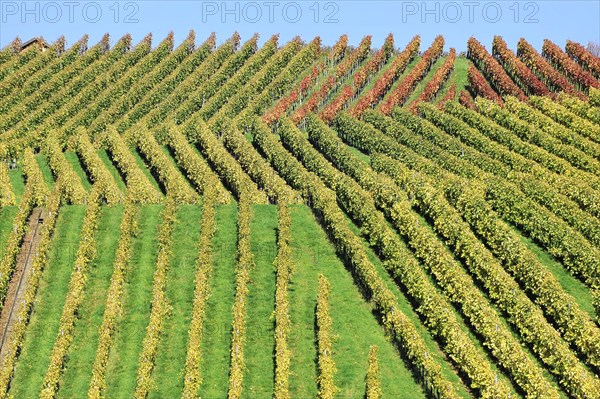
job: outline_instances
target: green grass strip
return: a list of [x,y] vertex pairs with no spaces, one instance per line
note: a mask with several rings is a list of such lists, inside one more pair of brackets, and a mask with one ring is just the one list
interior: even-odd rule
[[9,392],[15,398],[31,398],[38,397],[41,391],[43,379],[49,364],[49,359],[58,331],[61,314],[68,291],[72,268],[78,246],[83,219],[85,212],[85,206],[63,206],[59,215],[57,225],[49,254],[49,262],[42,275],[30,322]]
[[113,177],[122,193],[126,193],[126,185],[121,176],[118,170],[109,157],[105,149],[97,151],[98,155],[105,165],[110,173]]
[[13,223],[15,218],[18,211],[18,206],[7,206],[0,209],[0,259],[2,259],[4,255],[6,243],[10,234],[13,229]]
[[91,188],[91,184],[87,177],[86,173],[83,169],[79,159],[76,153],[72,152],[65,152],[64,155],[66,159],[80,179],[85,190],[89,192]]
[[232,315],[232,309],[235,292],[235,281],[237,241],[237,204],[216,206],[215,220],[216,230],[213,240],[213,273],[210,277],[209,283],[210,289],[210,297],[207,304],[204,327],[202,349],[201,377],[203,382],[200,388],[199,396],[203,398],[223,398],[227,397],[230,354]]
[[250,280],[247,302],[246,342],[244,352],[246,367],[244,378],[243,398],[272,397],[274,388],[274,362],[273,353],[275,344],[274,337],[274,319],[273,319],[276,277],[274,264],[277,248],[276,239],[277,217],[277,207],[273,205],[254,205],[250,208],[252,213],[250,231],[251,250],[254,257],[255,268],[250,271]]
[[123,304],[123,315],[115,335],[114,344],[109,357],[106,373],[106,380],[107,384],[106,393],[106,398],[132,398],[135,389],[139,356],[149,320],[154,268],[157,254],[157,229],[163,207],[159,205],[148,205],[142,207],[138,221],[139,233],[132,241],[131,260],[124,287]]
[[319,273],[325,274],[331,284],[330,305],[334,332],[337,337],[333,344],[334,358],[337,370],[334,376],[335,383],[339,390],[335,397],[346,398],[362,398],[365,392],[365,377],[370,346],[376,344],[379,348],[380,380],[384,397],[415,398],[425,398],[421,386],[416,383],[393,346],[386,338],[382,329],[372,314],[370,305],[364,301],[351,276],[337,257],[325,234],[314,218],[310,210],[304,206],[293,206],[291,210],[292,224],[292,260],[295,267],[292,273],[289,296],[291,306],[290,313],[292,324],[290,335],[290,348],[292,352],[290,387],[291,397],[316,397],[316,354],[314,324],[314,311],[316,303],[317,279]]
[[165,321],[156,359],[153,377],[157,390],[150,392],[149,398],[178,398],[183,390],[183,375],[185,364],[189,329],[193,306],[195,262],[198,251],[197,244],[200,232],[201,207],[194,205],[180,205],[177,214],[177,219],[174,230],[173,237],[171,264],[168,271],[167,278],[166,294],[172,309]]
[[35,157],[40,169],[42,173],[42,175],[47,186],[50,190],[53,188],[54,182],[54,178],[51,170],[48,164],[46,157],[42,154],[37,154]]
[[65,363],[65,368],[60,383],[58,398],[78,398],[86,396],[91,378],[94,361],[99,340],[99,329],[102,323],[106,302],[106,297],[113,269],[113,264],[119,239],[118,233],[123,210],[121,206],[104,207],[100,216],[96,238],[97,258],[93,260],[90,266],[84,299],[78,311],[78,319],[74,333],[74,338],[69,351],[68,359]]

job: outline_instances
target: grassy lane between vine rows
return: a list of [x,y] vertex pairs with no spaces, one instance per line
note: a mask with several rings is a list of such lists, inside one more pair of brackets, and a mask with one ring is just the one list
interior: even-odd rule
[[409,96],[404,104],[406,105],[411,103],[419,97],[426,86],[431,80],[435,73],[438,68],[445,62],[446,56],[442,56],[437,59],[434,63],[431,68],[423,78],[423,79],[419,81],[412,92]]
[[42,154],[37,154],[35,157],[39,167],[42,173],[42,175],[46,184],[50,190],[53,188],[54,182],[54,178],[51,170],[48,164],[47,158]]
[[13,229],[13,223],[15,218],[18,211],[18,206],[7,206],[0,208],[0,259],[2,259],[5,251],[5,247],[9,236]]
[[25,185],[23,173],[21,165],[17,164],[17,169],[9,169],[8,176],[9,174],[9,178],[11,185],[12,191],[15,195],[17,200],[17,204],[19,203],[22,196],[24,192]]
[[566,268],[542,247],[533,240],[525,235],[515,227],[511,225],[513,229],[519,236],[521,240],[526,246],[538,259],[555,277],[558,280],[565,292],[572,296],[579,306],[594,319],[595,313],[592,303],[592,298],[590,290],[578,279],[572,276]]
[[380,382],[384,396],[408,398],[425,398],[424,392],[400,358],[395,348],[386,338],[383,331],[371,311],[371,307],[363,299],[351,276],[337,257],[334,249],[307,206],[292,206],[291,210],[292,224],[292,260],[294,267],[289,291],[291,325],[290,338],[290,348],[292,352],[290,386],[291,397],[315,397],[317,392],[316,377],[316,361],[317,353],[315,345],[314,316],[317,288],[317,278],[319,273],[325,275],[331,283],[330,305],[334,333],[337,339],[333,342],[334,356],[337,371],[334,375],[334,383],[339,389],[336,396],[342,398],[363,397],[365,390],[364,380],[367,368],[367,362],[370,345],[379,345]]
[[164,322],[162,338],[159,344],[155,368],[153,372],[153,380],[157,389],[149,393],[149,398],[158,398],[179,397],[183,389],[183,378],[188,340],[188,334],[193,308],[195,263],[198,251],[198,239],[200,232],[201,207],[196,205],[180,205],[177,212],[173,236],[171,263],[167,274],[166,295],[172,308]]
[[138,235],[133,239],[131,253],[131,257],[126,274],[126,280],[123,293],[123,315],[118,325],[113,346],[110,353],[106,373],[107,386],[106,391],[106,397],[113,398],[132,398],[135,388],[139,356],[149,320],[153,278],[157,252],[157,229],[160,222],[163,205],[146,205],[141,208],[141,214],[138,220]]
[[78,246],[85,210],[85,206],[63,206],[60,211],[52,244],[48,257],[48,263],[42,275],[31,317],[9,392],[15,398],[31,398],[38,397],[41,391],[43,379],[49,364],[49,359],[58,331],[62,311],[69,288],[69,283],[72,272],[72,268]]
[[119,228],[123,210],[121,206],[103,207],[98,224],[96,239],[97,258],[91,261],[85,295],[78,312],[78,320],[75,327],[74,336],[65,365],[65,369],[61,378],[58,398],[69,398],[84,397],[88,390],[91,378],[93,365],[99,340],[99,329],[102,323],[106,302],[106,298],[111,276],[113,271],[113,264],[119,240]]
[[259,397],[272,397],[274,388],[274,364],[273,353],[275,344],[274,337],[274,318],[273,320],[276,277],[274,262],[277,249],[276,237],[277,221],[277,207],[273,205],[252,205],[251,209],[250,242],[255,266],[250,272],[250,280],[247,307],[247,338],[244,353],[246,364],[246,371],[244,377],[244,385],[242,396],[249,399]]
[[215,223],[216,229],[213,241],[213,271],[209,279],[209,298],[206,309],[202,347],[202,358],[200,375],[202,379],[199,396],[209,398],[222,398],[227,397],[232,318],[232,310],[235,291],[235,282],[237,243],[237,204],[217,206],[215,210]]
[[91,184],[76,153],[74,152],[65,152],[64,155],[67,161],[71,166],[76,174],[81,180],[83,186],[85,190],[89,192],[91,188]]
[[117,168],[111,159],[110,159],[106,150],[103,149],[97,152],[97,153],[104,164],[107,168],[109,172],[113,177],[122,193],[125,193],[126,189],[126,186],[124,181]]

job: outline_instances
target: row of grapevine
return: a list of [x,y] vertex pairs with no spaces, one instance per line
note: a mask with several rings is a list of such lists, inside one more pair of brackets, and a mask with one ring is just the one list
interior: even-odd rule
[[[76,97],[83,103],[83,98],[78,95],[88,84],[95,85],[94,80],[105,71],[110,69],[112,65],[118,62],[128,51],[131,43],[131,35],[124,35],[111,50],[104,54],[97,61],[92,63],[80,73],[80,75],[67,83],[59,90],[55,92],[42,104],[29,114],[24,116],[21,120],[16,123],[12,129],[15,132],[14,137],[18,133],[26,133],[28,129],[31,129],[43,123],[46,128],[58,126],[64,123],[70,113],[66,116],[59,112],[55,113],[58,109],[63,110],[62,106],[66,104],[71,103],[70,99]],[[72,107],[70,112],[74,112],[77,107]],[[80,103],[72,102],[73,106]]]
[[273,170],[265,159],[258,154],[251,144],[238,129],[238,128],[231,124],[223,133],[223,143],[247,174],[256,182],[259,189],[264,191],[272,202],[278,203],[282,201],[289,203],[295,202],[296,198],[296,194],[278,174]]
[[0,208],[11,205],[14,205],[16,202],[15,194],[13,192],[9,178],[8,163],[0,161]]
[[590,87],[600,88],[600,84],[590,73],[586,71],[561,50],[558,46],[548,39],[545,39],[542,47],[542,55],[550,61],[556,69],[560,71],[570,79],[572,83],[576,85],[581,91],[588,91]]
[[[454,65],[456,57],[456,49],[451,48],[448,55],[440,67],[436,71],[419,96],[411,105],[411,109],[415,109],[416,104],[423,101],[429,101],[433,100],[454,69]],[[446,95],[450,98],[454,98],[456,88],[456,84],[453,82],[454,92],[452,95]]]
[[128,196],[130,196],[132,201],[138,203],[147,203],[160,202],[161,194],[157,189],[155,189],[143,172],[132,154],[130,149],[122,137],[118,134],[114,128],[109,128],[106,134],[98,137],[99,141],[103,144],[110,153],[112,159],[120,170],[123,175],[127,185]]
[[[361,166],[361,161],[350,153],[341,149],[343,145],[333,131],[327,131],[325,126],[316,121],[309,128],[309,136],[325,154],[330,155],[336,164],[356,177],[363,189],[352,181],[342,185],[338,195],[350,214],[359,219],[365,231],[369,232],[369,241],[378,243],[380,253],[397,253],[401,245],[375,238],[379,234],[383,235],[381,226],[385,225],[385,218],[375,210],[374,200],[401,234],[408,239],[408,243],[422,263],[434,276],[439,285],[448,293],[450,300],[460,305],[465,316],[470,320],[473,327],[483,338],[486,346],[490,348],[492,353],[511,374],[515,381],[529,394],[544,392],[549,397],[558,397],[556,393],[542,376],[541,370],[525,357],[523,350],[508,330],[502,327],[500,318],[471,280],[470,276],[455,262],[440,242],[435,239],[430,230],[416,222],[415,216],[411,214],[411,205],[393,184],[382,179],[365,166]],[[459,367],[465,367],[469,376],[485,389],[494,389],[494,379],[492,371],[478,368],[468,360],[459,363]],[[375,198],[369,199],[368,193],[362,189],[371,190]],[[353,125],[358,129],[354,134],[365,133],[360,131],[358,125]],[[469,359],[473,359],[473,354],[467,351]],[[477,370],[476,377],[471,375]],[[385,245],[390,245],[389,249],[385,249]]]
[[111,158],[122,173],[127,184],[127,195],[130,196],[132,201],[138,203],[153,203],[160,202],[161,192],[154,188],[138,164],[129,147],[121,135],[118,134],[114,128],[109,128],[106,133],[98,137],[98,141],[110,152]]
[[[0,397],[5,397],[8,391],[9,387],[20,352],[25,339],[25,335],[35,300],[37,291],[42,273],[47,264],[49,251],[52,243],[52,238],[55,227],[61,201],[61,191],[60,184],[58,182],[47,203],[47,210],[41,230],[36,254],[30,269],[24,296],[23,301],[17,311],[18,316],[16,322],[12,328],[9,344],[7,346],[7,350],[4,354],[0,369]],[[11,248],[7,245],[7,249]]]
[[187,176],[194,184],[197,190],[200,194],[204,194],[207,190],[211,190],[215,196],[214,200],[218,203],[229,203],[230,199],[229,194],[220,181],[203,158],[197,153],[192,148],[178,127],[174,125],[169,128],[168,133],[167,140],[169,147],[173,149],[175,159],[180,167],[185,171]]
[[[583,335],[578,332],[574,332],[568,324],[568,320],[563,319],[561,326],[564,329],[568,331],[571,336],[577,336],[577,339],[582,339]],[[509,197],[518,196],[515,190],[509,188],[505,186],[503,187],[505,195]],[[594,350],[593,350],[588,346],[584,345],[584,351],[588,354],[593,354]],[[556,223],[556,219],[546,214],[543,216]],[[419,167],[422,167],[423,162],[416,162],[412,164],[414,165],[419,164]],[[437,179],[444,178],[443,174],[441,175],[437,174],[436,177]],[[529,204],[524,208],[532,209],[535,207]],[[565,226],[564,225],[559,227],[564,230]],[[391,156],[396,154],[390,153]],[[586,245],[585,242],[581,244]],[[432,128],[427,130],[433,130]],[[407,157],[406,153],[404,156]],[[588,248],[589,246],[584,247]],[[492,181],[490,184],[494,182]]]
[[596,78],[600,78],[600,59],[592,54],[588,51],[580,44],[567,39],[567,41],[565,49],[567,54],[576,61],[584,68],[592,73]]
[[13,228],[10,233],[6,242],[3,255],[0,261],[0,311],[3,307],[9,283],[15,268],[18,254],[24,237],[27,230],[27,223],[33,207],[41,204],[36,204],[36,198],[33,194],[37,191],[33,186],[36,182],[31,178],[26,185],[24,194],[20,201],[18,210],[13,222]]
[[306,101],[294,111],[291,117],[295,123],[299,123],[309,112],[316,112],[328,97],[339,88],[339,82],[348,76],[348,74],[368,57],[371,43],[371,36],[365,36],[361,41],[358,47],[349,55],[342,60],[337,66],[333,74],[327,77],[318,89],[314,91]]
[[290,366],[292,354],[288,344],[289,340],[288,336],[291,325],[290,315],[289,313],[290,305],[288,297],[288,289],[293,267],[291,259],[291,224],[290,209],[288,204],[284,202],[278,202],[277,254],[274,262],[276,271],[276,283],[274,316],[275,322],[275,364],[274,393],[273,397],[276,399],[290,399],[289,386]]
[[472,97],[469,93],[468,91],[463,89],[460,93],[459,96],[459,103],[466,107],[473,110],[477,108],[474,101]]
[[379,366],[377,358],[378,347],[376,345],[372,345],[370,348],[368,360],[368,367],[365,382],[366,387],[365,398],[368,399],[381,399],[382,395],[379,379]]
[[[107,87],[113,87],[120,78],[132,67],[136,66],[151,51],[152,35],[148,35],[133,49],[129,51],[131,37],[125,37],[120,46],[115,48],[101,61],[92,65],[89,72],[95,75],[83,74],[88,79],[74,82],[74,86],[67,94],[66,98],[59,100],[60,108],[55,108],[52,114],[47,114],[40,122],[39,129],[61,127],[73,122],[77,118],[87,112],[87,106],[95,101]],[[52,97],[48,102],[54,102]],[[78,123],[72,127],[78,127]]]
[[[362,95],[351,109],[351,113],[355,115],[360,115],[366,109],[375,105],[382,99],[418,52],[420,47],[420,36],[416,35],[409,43],[404,50],[393,59],[391,64],[377,80],[372,89]],[[441,53],[445,41],[441,35],[436,37],[431,47],[425,53],[421,59],[424,63],[428,63],[427,68],[431,67],[429,62],[433,62]],[[396,89],[394,90],[387,99],[395,98]],[[411,71],[415,70],[416,66]]]
[[[99,43],[80,56],[79,49],[76,45],[66,53],[64,57],[68,56],[77,57],[72,63],[68,63],[47,82],[39,87],[34,86],[35,90],[29,98],[23,94],[24,99],[17,104],[18,99],[16,95],[10,111],[6,113],[9,105],[0,110],[3,114],[0,120],[0,130],[5,130],[13,126],[18,122],[26,117],[29,113],[34,111],[65,85],[65,82],[69,82],[91,64],[98,60],[101,56],[107,52],[108,46],[108,35],[105,35]],[[62,56],[60,62],[66,62]]]
[[590,318],[579,306],[573,297],[564,291],[559,282],[552,274],[526,247],[520,240],[517,234],[500,217],[485,200],[482,194],[460,182],[456,182],[448,186],[447,193],[448,200],[460,211],[462,216],[485,242],[495,255],[523,286],[556,324],[566,341],[574,343],[581,352],[588,354],[592,363],[597,363],[598,348],[594,349],[598,344],[598,329]]
[[523,101],[527,99],[525,93],[513,82],[499,63],[485,48],[482,44],[473,37],[470,37],[467,43],[467,56],[486,77],[501,96],[512,95],[517,97]]
[[453,101],[456,99],[457,93],[457,87],[456,83],[452,83],[448,89],[446,91],[442,99],[439,100],[436,105],[440,109],[442,109],[447,102]]
[[247,105],[253,96],[262,91],[272,80],[290,61],[302,48],[302,43],[299,37],[296,37],[271,56],[260,59],[263,57],[256,57],[259,62],[249,67],[243,68],[222,87],[198,112],[202,119],[207,120],[213,126],[217,127],[220,121],[225,117],[233,117],[243,110]]
[[337,388],[334,383],[334,374],[336,370],[335,364],[333,360],[333,335],[332,320],[329,308],[329,299],[331,286],[325,275],[319,274],[318,279],[317,299],[315,320],[316,318],[316,340],[318,353],[317,360],[317,371],[318,399],[333,399]]
[[[475,109],[484,117],[505,128],[505,131],[525,141],[540,147],[557,156],[567,161],[574,167],[591,174],[600,174],[600,162],[593,157],[588,155],[580,149],[569,145],[566,135],[562,141],[560,136],[556,137],[551,133],[560,133],[555,129],[536,129],[536,126],[520,119],[515,113],[503,108],[492,102],[479,98]],[[528,111],[524,106],[523,111]]]
[[[23,84],[18,91],[13,92],[9,101],[7,101],[8,105],[16,104],[19,100],[23,99],[33,94],[46,83],[57,75],[61,75],[61,71],[66,67],[68,67],[88,51],[88,42],[89,36],[86,34],[67,50],[63,49],[56,58],[53,58],[45,65],[24,80]],[[103,44],[105,49],[108,43],[99,43]]]
[[600,126],[573,113],[560,104],[546,97],[536,97],[531,98],[528,103],[530,105],[539,110],[557,122],[563,125],[589,139],[597,143],[600,143]]
[[[371,77],[375,75],[395,53],[394,46],[394,36],[390,33],[386,38],[380,50],[375,53],[362,68],[358,69],[352,78],[353,82],[353,87],[356,93],[357,92],[363,89],[365,85],[367,85]],[[420,42],[420,37],[416,36],[411,41],[407,47],[410,47],[410,44],[416,41]]]
[[498,61],[502,65],[504,69],[510,76],[520,87],[523,91],[529,95],[549,95],[549,90],[535,75],[508,47],[502,36],[494,36],[492,48],[492,54]]
[[167,195],[163,212],[161,224],[158,231],[158,252],[153,279],[151,308],[149,322],[143,342],[138,365],[136,386],[133,398],[142,399],[146,398],[152,387],[151,375],[152,373],[165,318],[171,307],[166,296],[165,290],[167,275],[167,271],[169,267],[173,237],[172,234],[176,218],[177,200],[169,195]]
[[600,124],[600,108],[592,105],[590,102],[586,102],[574,97],[567,94],[561,93],[559,96],[559,100],[560,104],[568,108],[572,112],[597,124]]
[[[546,152],[538,147],[522,142],[507,130],[475,112],[455,104],[446,105],[446,111],[467,123],[472,127],[477,129],[486,136],[502,144],[525,157],[536,161],[558,174],[584,180],[596,180],[594,176],[576,170],[563,160]],[[595,244],[600,246],[600,222],[593,216],[580,209],[574,202],[569,200],[550,186],[553,180],[552,178],[545,179],[540,175],[540,181],[535,178],[517,173],[511,173],[508,179],[521,186],[521,190],[540,203],[548,207],[558,216],[562,218],[579,231]]]
[[1,50],[0,57],[3,61],[0,65],[0,79],[3,79],[13,72],[18,70],[30,61],[38,56],[41,52],[39,47],[35,46],[22,53],[21,48],[22,42],[18,36],[10,45]]
[[[380,108],[384,113],[388,113],[394,105],[403,105],[420,80],[425,76],[442,53],[444,45],[444,41],[443,36],[439,35],[425,52],[417,63],[389,94],[385,100],[381,103]],[[453,61],[453,54],[447,58]],[[451,49],[451,54],[455,53]],[[360,113],[354,115],[360,115]]]
[[[7,77],[0,82],[0,96],[3,98],[10,98],[10,96],[23,87],[26,81],[32,77],[37,72],[43,69],[55,59],[61,56],[64,51],[66,39],[62,36],[56,41],[45,51],[37,53],[31,60],[17,70],[12,71]],[[84,37],[84,42],[87,43],[87,37]],[[83,44],[78,42],[76,46]]]
[[[457,257],[463,261],[488,291],[491,298],[507,313],[509,321],[517,326],[524,340],[532,346],[534,351],[561,380],[561,382],[574,397],[585,397],[595,392],[599,385],[599,381],[594,379],[571,351],[568,344],[562,340],[557,331],[547,322],[539,308],[533,304],[502,266],[477,238],[455,209],[447,201],[441,191],[434,188],[428,179],[420,176],[411,178],[411,172],[401,164],[385,157],[373,157],[372,161],[376,170],[382,170],[394,176],[398,184],[403,184],[415,195],[420,208],[428,216],[432,218],[434,228],[454,250]],[[591,364],[596,363],[597,359],[592,358],[597,349],[593,339],[588,341],[584,351],[589,351]],[[594,325],[590,319],[587,330],[597,336],[599,332],[597,328],[588,328]]]
[[595,107],[600,107],[600,89],[592,88],[590,88],[589,95],[589,104]]
[[380,278],[373,264],[369,261],[360,241],[346,224],[345,217],[336,204],[336,196],[313,174],[307,171],[298,160],[286,151],[271,133],[268,126],[256,120],[253,130],[255,141],[272,164],[295,189],[302,193],[306,200],[310,200],[316,212],[323,216],[326,230],[330,233],[338,253],[349,259],[360,283],[366,290],[377,311],[381,314],[385,327],[403,350],[407,358],[411,362],[425,382],[428,392],[437,398],[456,398],[457,395],[452,385],[442,377],[439,366],[428,353],[423,340],[412,323],[397,307],[397,299]]
[[170,197],[177,203],[193,203],[197,202],[197,195],[175,165],[165,153],[163,149],[157,142],[153,134],[144,127],[139,127],[132,135],[137,147],[148,161],[150,166],[155,172],[166,191],[166,195]]
[[115,179],[111,175],[106,166],[97,153],[95,148],[90,141],[86,130],[82,127],[79,127],[76,135],[77,139],[76,150],[91,181],[100,191],[102,198],[104,198],[108,204],[114,204],[122,202],[122,194],[116,183]]
[[194,280],[194,286],[193,307],[188,335],[188,340],[185,367],[184,385],[182,398],[187,399],[196,398],[202,379],[200,372],[200,364],[202,360],[201,347],[207,302],[210,294],[208,282],[212,269],[212,241],[215,231],[215,201],[218,194],[214,188],[209,186],[204,192],[203,197],[200,236],[198,242],[198,255],[196,261],[196,270]]
[[239,198],[244,193],[249,196],[253,203],[266,203],[266,197],[265,193],[260,191],[256,185],[244,171],[232,155],[228,153],[223,144],[201,119],[197,114],[183,126],[183,133],[191,143],[198,145],[202,153],[217,173],[223,180],[227,188],[235,194]]
[[[28,149],[24,153],[22,161],[22,165],[23,173],[26,179],[27,185],[30,191],[28,201],[30,201],[37,206],[43,206],[46,202],[49,192],[48,188],[46,185],[45,181],[34,154],[32,150]],[[21,201],[26,200],[23,197]]]
[[136,219],[139,213],[138,208],[128,194],[126,198],[119,230],[119,240],[113,265],[113,269],[107,294],[102,323],[99,329],[99,340],[92,369],[92,375],[88,395],[89,399],[98,399],[103,398],[106,387],[106,371],[108,364],[108,360],[119,318],[122,314],[123,287],[125,282],[131,250],[132,240],[137,228]]
[[73,340],[75,324],[78,317],[78,309],[84,298],[87,279],[87,273],[91,262],[96,256],[95,236],[98,226],[98,221],[101,211],[99,191],[93,186],[87,205],[82,227],[81,238],[73,266],[73,270],[69,284],[69,289],[62,312],[59,327],[50,357],[50,363],[43,379],[43,386],[40,395],[40,399],[50,399],[56,396],[59,386],[59,381],[69,349]]
[[502,104],[502,100],[500,96],[492,89],[485,78],[475,66],[471,62],[468,69],[467,77],[469,84],[469,88],[474,96],[478,96],[486,98],[491,100],[497,103]]
[[[448,174],[435,165],[431,164],[424,159],[419,157],[414,153],[405,147],[400,145],[394,140],[368,127],[368,125],[363,125],[362,129],[370,129],[369,134],[347,136],[344,138],[350,140],[352,144],[366,151],[380,151],[400,160],[411,167],[432,175],[439,179],[443,178]],[[469,166],[460,167],[454,168],[453,172],[460,174]],[[352,120],[348,118],[338,120],[344,122],[350,126],[352,125]],[[586,258],[588,262],[593,261],[588,258],[587,259],[583,252],[579,260],[584,263]],[[445,167],[452,165],[446,161]],[[508,195],[513,195],[514,191],[513,189]],[[566,226],[559,227],[564,231]],[[342,130],[352,132],[348,129]],[[569,239],[568,243],[572,243]],[[577,249],[572,250],[577,252]]]
[[47,156],[48,162],[56,181],[61,180],[62,184],[60,185],[63,190],[63,196],[66,201],[72,204],[83,204],[86,199],[86,192],[81,180],[65,157],[63,152],[52,132],[46,139],[44,145],[44,149]]
[[383,46],[364,63],[353,75],[353,85],[346,84],[329,104],[322,109],[319,115],[329,121],[332,120],[335,114],[344,107],[351,98],[359,93],[368,82],[385,64],[392,55],[394,51],[394,39],[392,34],[387,36]]
[[198,111],[204,119],[208,119],[241,87],[255,74],[260,70],[277,51],[278,36],[273,36],[258,50],[257,45],[258,35],[254,35],[249,41],[244,44],[234,57],[230,59],[213,75],[203,84],[199,86],[192,96],[178,106],[174,113],[174,119],[180,123],[185,120]]
[[[517,154],[512,153],[486,138],[457,119],[442,113],[429,104],[422,104],[420,109],[425,111],[425,117],[442,127],[448,132],[458,135],[462,140],[488,155],[505,157],[508,165],[495,165],[479,153],[469,157],[471,164],[476,165],[490,173],[502,177],[499,179],[489,178],[483,175],[479,176],[489,181],[489,190],[496,186],[503,196],[521,198],[520,202],[528,204],[523,206],[528,210],[529,217],[544,218],[552,225],[553,234],[541,232],[545,227],[535,225],[534,235],[542,242],[547,245],[551,253],[564,259],[567,263],[567,267],[579,274],[592,286],[595,279],[593,263],[586,259],[578,248],[582,246],[587,250],[592,249],[584,238],[570,229],[566,224],[538,206],[518,192],[514,187],[503,182],[503,178],[518,183],[519,174],[511,174],[509,166],[518,170],[526,160]],[[539,175],[541,182],[550,181],[556,186],[567,189],[571,187],[571,180],[562,179],[558,176],[553,176],[544,169],[538,167],[532,168],[531,172]],[[436,135],[436,128],[419,119],[412,127],[420,134]],[[541,206],[553,206],[552,201],[557,201],[553,198],[546,202],[547,197],[541,196]],[[405,124],[410,115],[406,113],[404,118],[399,110],[395,116]],[[459,149],[457,140],[456,150],[464,153],[470,149]],[[560,240],[557,236],[569,236],[567,240]],[[437,137],[443,137],[443,133],[438,130]],[[437,145],[443,144],[443,140],[437,139]],[[570,218],[578,224],[578,217]],[[559,206],[558,211],[565,212],[563,208]],[[542,184],[534,181],[532,185]],[[552,190],[551,186],[547,186],[547,190]],[[507,171],[502,172],[503,166]],[[455,173],[461,174],[461,170]],[[447,140],[450,146],[451,141]]]
[[231,331],[232,339],[230,351],[230,362],[228,395],[228,399],[241,398],[243,389],[243,380],[245,364],[244,357],[244,353],[246,338],[246,332],[247,302],[249,289],[248,285],[250,281],[250,271],[254,266],[254,262],[250,244],[251,197],[242,191],[239,198],[237,242],[237,260],[235,284],[235,291],[234,304],[232,310],[233,314],[232,329]]
[[522,37],[517,44],[517,55],[530,70],[534,72],[543,83],[552,91],[562,91],[585,100],[585,95],[579,91],[543,57]]
[[[597,235],[600,230],[600,226],[598,221],[585,224],[587,220],[593,220],[572,201],[568,197],[577,200],[579,192],[572,190],[580,186],[585,188],[583,184],[570,176],[558,175],[551,172],[521,154],[511,151],[453,116],[442,113],[433,107],[425,104],[420,108],[426,119],[438,126],[437,128],[426,122],[399,111],[395,114],[396,118],[402,122],[412,119],[417,121],[412,123],[413,129],[417,129],[420,134],[435,136],[437,142],[445,142],[447,150],[451,152],[453,146],[455,153],[464,157],[465,152],[469,154],[466,158],[473,164],[484,170],[520,186],[521,190],[537,201],[540,205],[548,207],[559,216],[571,222],[573,227],[579,230],[590,238]],[[445,139],[446,133],[456,136],[459,140]],[[470,148],[462,148],[462,143],[468,144]],[[490,161],[497,158],[500,164]],[[566,197],[561,194],[566,193]]]
[[[194,50],[190,56],[183,59],[173,72],[157,83],[136,103],[134,108],[126,111],[122,118],[115,122],[117,130],[122,133],[153,111],[159,107],[163,106],[163,101],[175,92],[179,86],[189,81],[196,71],[201,71],[211,57],[215,57],[213,51],[215,46],[216,36],[213,32],[200,47]],[[222,46],[227,47],[227,43]]]
[[[508,392],[508,388],[503,384],[495,385],[493,373],[488,363],[482,359],[467,335],[462,332],[456,320],[449,317],[451,306],[436,290],[408,249],[386,225],[384,217],[376,209],[371,196],[354,182],[343,175],[327,162],[301,135],[291,130],[283,138],[289,148],[293,148],[293,153],[312,171],[316,173],[337,192],[338,200],[351,217],[359,221],[364,231],[368,234],[367,239],[375,245],[384,259],[384,265],[393,276],[404,285],[409,293],[420,306],[415,310],[420,313],[428,320],[427,324],[433,326],[432,332],[443,340],[445,353],[449,353],[475,385],[489,392]],[[332,133],[327,137],[328,128],[314,117],[310,117],[307,125],[309,136],[312,142],[336,162],[353,161],[353,156],[340,153],[341,141],[331,141]],[[386,192],[394,184],[389,181],[373,189],[374,194]],[[360,173],[361,177],[365,177],[371,182],[376,182],[377,178]],[[388,199],[400,198],[392,193],[384,197]]]
[[274,76],[267,86],[250,99],[245,107],[239,111],[239,115],[236,118],[238,126],[248,128],[251,124],[251,120],[254,115],[261,115],[270,105],[274,100],[281,97],[290,89],[297,78],[306,69],[315,62],[322,50],[320,46],[321,42],[319,37],[317,37],[296,54],[285,67],[284,69]]
[[[145,94],[161,82],[183,62],[191,55],[194,49],[195,41],[195,33],[192,29],[187,38],[173,51],[163,58],[151,69],[145,74],[140,74],[123,83],[122,89],[118,91],[119,95],[111,94],[118,98],[109,105],[103,105],[101,110],[89,125],[89,131],[92,136],[104,130],[106,126],[121,118],[128,111],[136,107]],[[152,52],[160,52],[160,47]],[[135,67],[130,73],[134,76]]]
[[[150,129],[162,123],[167,119],[167,116],[187,100],[191,94],[201,89],[202,85],[214,75],[226,70],[233,66],[233,71],[237,70],[242,63],[255,52],[256,46],[254,38],[245,43],[240,50],[236,52],[240,39],[240,35],[236,33],[214,51],[179,84],[151,110],[141,118],[140,122],[146,124]],[[125,131],[130,123],[119,127],[119,131]]]
[[302,104],[307,96],[310,94],[311,89],[322,74],[328,69],[328,65],[340,62],[344,59],[346,52],[348,40],[348,36],[344,33],[332,48],[331,53],[331,58],[327,57],[323,57],[320,63],[313,66],[308,74],[307,73],[292,91],[291,89],[286,96],[281,97],[272,109],[264,113],[262,117],[266,123],[271,124],[275,122],[291,108],[297,104]]
[[107,110],[112,106],[113,102],[124,97],[128,98],[130,95],[125,95],[133,85],[141,79],[146,78],[151,71],[172,53],[173,45],[173,33],[171,32],[153,51],[149,51],[148,54],[132,67],[128,68],[117,79],[113,80],[109,86],[105,86],[86,107],[79,105],[79,112],[70,118],[61,129],[68,134],[78,126],[91,126],[101,115],[103,111]]

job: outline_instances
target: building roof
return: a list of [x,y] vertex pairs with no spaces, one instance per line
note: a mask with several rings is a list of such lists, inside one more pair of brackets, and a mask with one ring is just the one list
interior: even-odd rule
[[21,44],[21,46],[20,50],[22,51],[33,45],[37,45],[39,48],[44,49],[49,48],[49,46],[47,42],[41,37],[34,37]]

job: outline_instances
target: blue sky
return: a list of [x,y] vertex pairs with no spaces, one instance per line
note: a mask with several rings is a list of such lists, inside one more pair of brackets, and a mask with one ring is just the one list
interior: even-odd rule
[[472,34],[490,49],[493,35],[499,34],[503,36],[511,48],[515,48],[518,38],[524,37],[539,50],[544,38],[549,38],[562,47],[567,39],[586,44],[590,41],[600,42],[600,0],[576,1],[369,1],[204,1],[193,0],[181,1],[149,0],[145,1],[84,1],[74,0],[38,1],[0,0],[0,46],[4,47],[18,35],[24,40],[41,35],[51,42],[64,34],[70,45],[86,33],[90,34],[90,43],[97,43],[105,32],[110,33],[112,44],[129,31],[136,43],[152,31],[155,45],[173,29],[177,44],[184,39],[190,29],[195,29],[198,43],[214,31],[220,44],[236,30],[247,40],[257,31],[263,42],[276,32],[280,34],[280,42],[284,42],[297,35],[308,41],[318,34],[325,45],[332,44],[344,33],[349,34],[350,44],[357,44],[364,35],[372,34],[374,46],[380,46],[388,33],[393,33],[397,47],[403,47],[416,34],[421,34],[423,46],[427,46],[437,34],[443,34],[446,40],[446,48],[454,47],[459,51],[465,50],[467,40]]

